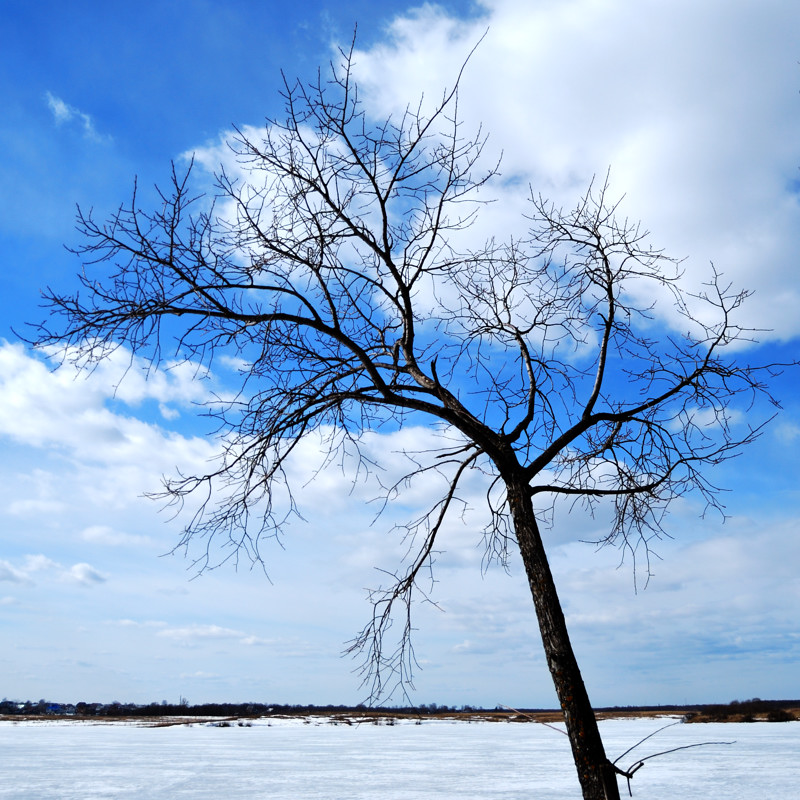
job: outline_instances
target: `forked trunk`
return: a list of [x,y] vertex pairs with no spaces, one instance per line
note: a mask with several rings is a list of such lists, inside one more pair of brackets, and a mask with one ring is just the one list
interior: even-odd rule
[[584,800],[620,800],[616,773],[606,756],[596,721],[569,638],[563,613],[535,517],[531,500],[524,483],[507,482],[508,500],[514,523],[516,536],[527,575],[537,615],[547,661],[564,716]]

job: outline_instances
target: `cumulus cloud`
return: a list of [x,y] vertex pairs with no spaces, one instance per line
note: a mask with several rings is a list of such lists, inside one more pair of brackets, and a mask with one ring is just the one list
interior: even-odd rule
[[395,19],[387,40],[356,54],[356,71],[367,109],[379,118],[398,113],[422,95],[436,102],[444,85],[452,86],[459,65],[488,28],[464,75],[458,102],[465,133],[484,123],[493,153],[503,153],[503,180],[493,187],[499,202],[483,216],[492,231],[518,227],[527,182],[559,204],[572,205],[594,176],[602,176],[611,167],[612,193],[627,196],[621,211],[653,230],[653,244],[686,261],[685,286],[696,291],[710,276],[710,260],[738,287],[756,289],[741,324],[773,330],[776,337],[798,335],[800,323],[796,310],[800,296],[794,277],[800,245],[800,207],[797,184],[800,155],[800,119],[796,96],[795,11],[785,3],[757,7],[748,2],[673,3],[643,2],[634,15],[624,1],[521,4],[518,0],[486,0],[484,15],[463,21],[430,4]]
[[48,582],[54,581],[64,581],[76,583],[86,586],[90,586],[105,582],[108,578],[89,564],[84,562],[75,564],[70,567],[66,567],[51,559],[41,554],[26,556],[21,566],[15,566],[8,561],[0,561],[0,580],[32,585],[36,583],[34,576],[38,576]]
[[[502,173],[482,195],[499,201],[481,209],[479,220],[464,236],[466,246],[492,236],[525,235],[529,185],[559,206],[573,207],[593,180],[599,181],[610,171],[610,198],[624,198],[619,213],[652,231],[651,244],[683,262],[683,286],[697,294],[712,277],[711,261],[734,288],[756,291],[734,321],[757,330],[759,340],[788,338],[800,333],[800,291],[794,278],[800,245],[800,118],[796,96],[795,11],[787,4],[759,5],[718,0],[698,6],[686,0],[666,4],[645,0],[634,15],[623,0],[521,3],[517,0],[483,0],[481,13],[461,19],[430,3],[395,18],[385,39],[355,54],[355,72],[366,112],[377,120],[400,117],[409,104],[431,108],[453,84],[467,55],[486,34],[469,62],[460,86],[458,109],[465,136],[481,127],[489,133],[486,166],[502,153]],[[209,172],[223,165],[230,177],[243,178],[246,172],[228,147],[233,131],[192,151],[197,164]],[[658,294],[644,300],[657,300],[654,314],[682,330],[686,320]],[[258,126],[243,124],[240,132],[257,142],[262,133]],[[713,312],[705,303],[695,303],[694,311],[710,323]]]
[[41,554],[31,555],[26,557],[23,569],[26,574],[62,569],[58,563],[47,557]]
[[107,577],[98,571],[89,564],[85,563],[78,563],[69,568],[68,575],[74,580],[80,584],[87,586],[91,586],[96,584],[103,583],[107,580]]
[[203,459],[208,456],[208,444],[202,440],[179,437],[130,415],[125,415],[109,408],[113,402],[122,402],[131,409],[137,409],[149,399],[165,405],[189,406],[210,398],[210,385],[202,380],[196,380],[197,371],[192,365],[176,364],[165,370],[153,370],[146,376],[147,365],[119,349],[89,374],[79,374],[68,363],[53,372],[49,364],[31,354],[18,344],[0,343],[0,433],[16,441],[35,446],[64,449],[88,462],[128,465],[144,461],[160,460],[159,453],[165,454],[165,439],[177,450],[187,448]]

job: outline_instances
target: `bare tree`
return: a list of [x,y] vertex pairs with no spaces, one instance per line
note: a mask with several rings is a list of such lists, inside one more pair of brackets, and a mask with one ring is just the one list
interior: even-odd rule
[[[326,430],[330,459],[355,451],[364,431],[422,420],[442,428],[450,444],[432,436],[430,453],[418,455],[417,474],[437,469],[450,483],[437,505],[408,527],[418,546],[413,558],[373,594],[373,615],[352,646],[363,654],[366,678],[375,696],[385,690],[387,675],[406,681],[414,659],[408,639],[413,596],[467,472],[478,470],[489,476],[489,551],[504,558],[509,541],[517,545],[528,578],[547,660],[563,711],[585,799],[618,798],[616,770],[607,758],[574,653],[538,525],[554,497],[613,505],[614,517],[606,540],[646,555],[672,498],[698,491],[710,506],[718,505],[716,491],[701,470],[736,454],[760,429],[730,423],[730,404],[770,397],[761,378],[771,367],[743,366],[733,345],[749,335],[732,318],[747,294],[729,292],[714,273],[705,294],[684,295],[677,263],[648,245],[644,230],[618,218],[605,186],[591,187],[574,209],[562,210],[533,194],[525,234],[515,240],[468,248],[462,234],[475,220],[494,169],[480,170],[484,135],[464,136],[457,114],[458,89],[448,91],[430,114],[412,106],[401,116],[376,123],[366,114],[352,77],[350,52],[325,80],[284,85],[286,119],[270,121],[260,138],[240,132],[235,147],[243,173],[218,173],[216,204],[190,190],[190,171],[176,172],[155,211],[141,210],[136,195],[104,224],[79,211],[82,293],[44,293],[51,313],[34,338],[89,366],[123,344],[157,365],[163,353],[208,364],[220,352],[237,355],[248,364],[237,399],[214,409],[225,429],[219,463],[207,474],[180,476],[166,484],[166,496],[177,502],[198,493],[206,499],[184,532],[182,543],[204,542],[206,560],[211,539],[259,561],[261,540],[278,532],[285,518],[274,497],[285,488],[287,461],[304,437]],[[661,334],[645,297],[656,297],[686,321],[683,335]],[[398,612],[403,633],[395,644],[384,637]]]

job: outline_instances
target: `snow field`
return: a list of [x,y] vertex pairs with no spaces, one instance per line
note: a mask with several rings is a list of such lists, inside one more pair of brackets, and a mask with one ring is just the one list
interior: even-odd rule
[[[0,797],[4,800],[129,800],[151,798],[310,800],[526,800],[578,800],[580,793],[566,736],[540,724],[430,721],[421,723],[333,725],[325,721],[263,720],[246,727],[197,724],[150,728],[125,723],[39,722],[0,722]],[[633,798],[661,800],[668,797],[738,800],[792,800],[800,796],[800,722],[778,723],[676,725],[660,732],[619,762],[626,769],[648,754],[699,742],[735,740],[735,744],[702,746],[648,760],[632,781]],[[611,760],[670,720],[631,719],[602,721],[601,728]],[[621,793],[628,796],[623,779]]]

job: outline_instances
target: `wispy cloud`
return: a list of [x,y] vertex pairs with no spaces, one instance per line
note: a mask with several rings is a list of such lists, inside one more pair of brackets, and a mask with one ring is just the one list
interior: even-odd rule
[[32,582],[28,575],[22,570],[14,567],[10,562],[4,560],[0,562],[0,581],[15,583],[30,583]]
[[800,435],[800,425],[789,422],[784,422],[784,423],[777,425],[773,428],[773,435],[780,441],[787,443],[793,443]]
[[125,628],[151,628],[155,627],[160,628],[165,627],[167,623],[157,620],[152,620],[138,621],[126,618],[110,622],[110,624]]
[[195,642],[199,640],[236,640],[241,644],[250,646],[255,645],[264,645],[269,643],[268,641],[241,631],[210,624],[195,624],[184,627],[169,628],[159,631],[158,636],[184,642]]
[[111,140],[109,136],[100,134],[97,130],[91,116],[61,99],[48,91],[45,95],[47,105],[53,115],[56,125],[74,124],[82,128],[85,138],[98,142]]
[[136,546],[150,543],[151,540],[145,536],[135,535],[117,531],[109,526],[99,525],[86,527],[80,534],[82,539],[88,542],[115,547],[120,546]]

